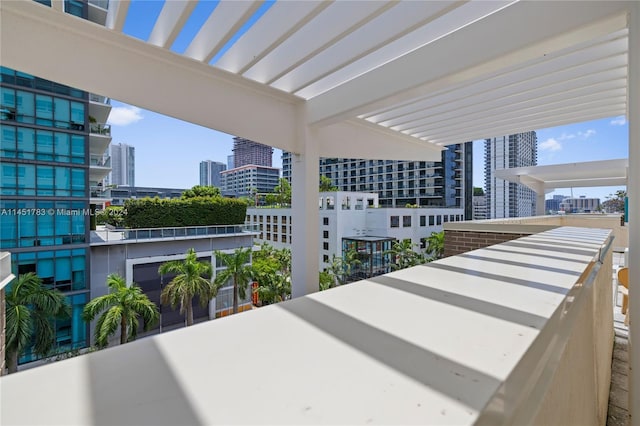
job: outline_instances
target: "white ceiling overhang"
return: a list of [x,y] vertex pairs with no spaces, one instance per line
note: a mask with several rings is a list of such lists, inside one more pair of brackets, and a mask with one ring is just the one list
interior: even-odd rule
[[511,182],[523,184],[535,191],[543,190],[548,191],[558,188],[585,187],[627,185],[629,163],[627,159],[606,160],[541,166],[534,166],[495,170],[495,177]]
[[619,115],[627,114],[628,2],[609,1],[523,2],[499,1],[337,1],[276,2],[246,30],[247,24],[264,2],[246,1],[222,1],[212,12],[182,54],[170,49],[196,7],[196,2],[166,1],[147,40],[138,40],[122,33],[131,6],[129,1],[112,2],[105,28],[31,1],[0,2],[2,64],[17,69],[201,125],[299,153],[304,145],[295,140],[302,126],[311,126],[318,137],[318,153],[322,156],[376,156],[384,152],[387,159],[438,159],[441,146],[477,139]]

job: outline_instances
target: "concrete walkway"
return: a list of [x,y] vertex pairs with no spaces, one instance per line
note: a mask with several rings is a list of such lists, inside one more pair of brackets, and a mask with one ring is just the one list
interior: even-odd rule
[[628,380],[628,372],[629,368],[628,359],[628,328],[624,323],[624,316],[621,312],[622,295],[619,292],[617,300],[618,302],[614,309],[614,325],[615,333],[614,348],[612,362],[612,372],[607,422],[607,426],[626,426],[629,424],[628,401],[628,393],[629,389]]

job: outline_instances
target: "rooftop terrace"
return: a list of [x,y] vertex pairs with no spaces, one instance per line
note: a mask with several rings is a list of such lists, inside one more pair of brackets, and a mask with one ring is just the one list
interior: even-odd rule
[[[546,424],[551,419],[583,424],[600,422],[606,417],[613,333],[610,244],[612,239],[610,230],[561,227],[521,239],[367,280],[157,336],[1,378],[0,418],[4,424],[277,424],[358,424],[381,423],[406,424]],[[25,401],[39,409],[26,411]]]

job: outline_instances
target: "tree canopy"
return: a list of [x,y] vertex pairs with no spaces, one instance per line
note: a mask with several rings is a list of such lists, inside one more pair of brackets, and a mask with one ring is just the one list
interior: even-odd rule
[[334,186],[332,181],[328,176],[322,175],[320,176],[319,187],[319,191],[322,192],[331,192],[338,191],[338,189],[335,185]]
[[473,196],[481,196],[485,195],[483,188],[479,187],[473,187]]
[[278,185],[274,188],[273,193],[267,194],[265,197],[267,204],[290,205],[291,203],[291,186],[289,182],[286,178],[280,178]]
[[217,197],[221,196],[220,189],[216,187],[212,186],[207,186],[197,185],[183,192],[181,198],[186,199],[194,198],[199,197]]
[[613,213],[624,212],[624,202],[626,195],[627,197],[627,192],[623,190],[617,190],[615,194],[610,194],[607,198],[602,204],[602,208],[606,212]]

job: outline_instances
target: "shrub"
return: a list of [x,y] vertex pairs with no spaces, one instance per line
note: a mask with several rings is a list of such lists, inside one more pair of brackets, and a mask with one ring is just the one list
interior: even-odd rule
[[242,200],[219,197],[197,197],[186,199],[161,199],[157,197],[150,198],[126,200],[124,207],[126,214],[123,224],[128,228],[148,228],[171,227],[198,226],[223,225],[240,224],[244,223],[247,205]]

